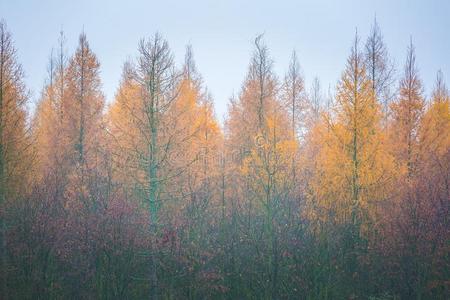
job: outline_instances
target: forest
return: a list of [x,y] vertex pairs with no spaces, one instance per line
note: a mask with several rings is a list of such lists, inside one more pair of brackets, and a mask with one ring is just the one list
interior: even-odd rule
[[414,44],[405,45],[403,61],[397,66],[390,57],[379,26],[374,21],[369,36],[349,35],[347,56],[339,81],[325,92],[318,77],[306,86],[298,55],[293,51],[285,74],[275,74],[273,57],[263,35],[255,35],[249,60],[246,76],[238,92],[229,99],[227,116],[223,123],[217,120],[213,99],[196,65],[192,46],[187,44],[183,66],[178,66],[168,42],[160,33],[137,40],[134,56],[123,62],[121,81],[110,104],[102,91],[101,66],[84,32],[80,33],[77,49],[67,49],[65,33],[55,34],[55,50],[50,52],[46,78],[35,109],[27,109],[31,99],[10,29],[0,21],[0,299],[389,299],[450,299],[450,94],[441,71],[437,72],[433,89],[426,95],[417,63]]

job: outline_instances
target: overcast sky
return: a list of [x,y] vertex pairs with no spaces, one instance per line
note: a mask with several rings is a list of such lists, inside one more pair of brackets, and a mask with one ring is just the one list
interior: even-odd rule
[[308,86],[315,76],[319,77],[325,90],[330,86],[334,87],[344,67],[356,29],[364,41],[376,15],[391,56],[395,61],[400,74],[405,58],[407,46],[411,35],[416,48],[418,66],[428,95],[433,85],[437,70],[441,68],[448,83],[450,76],[450,1],[373,1],[260,1],[228,1],[222,0],[200,1],[195,0],[185,1],[162,0],[158,1],[102,1],[84,0],[72,1],[42,0],[38,1],[0,0],[0,18],[4,19],[13,35],[19,58],[26,72],[26,82],[32,93],[32,100],[37,101],[46,76],[46,68],[51,49],[56,46],[61,27],[66,34],[68,51],[73,54],[80,33],[84,28],[91,46],[100,60],[103,89],[108,101],[112,101],[119,82],[123,63],[127,58],[136,56],[138,41],[159,31],[169,42],[178,64],[182,63],[186,44],[191,42],[198,68],[215,101],[217,115],[222,122],[229,98],[234,93],[238,93],[246,73],[252,49],[252,41],[258,33],[265,33],[265,39],[275,63],[275,70],[281,78],[286,69],[292,50],[296,49]]

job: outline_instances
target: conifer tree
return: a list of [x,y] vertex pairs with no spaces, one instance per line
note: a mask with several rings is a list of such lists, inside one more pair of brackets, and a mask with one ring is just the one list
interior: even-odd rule
[[9,295],[7,287],[8,274],[7,245],[6,233],[7,227],[7,205],[16,200],[20,194],[23,194],[24,190],[27,186],[27,171],[31,166],[29,147],[30,143],[30,139],[26,124],[27,118],[25,106],[28,99],[28,94],[24,82],[24,74],[21,66],[17,60],[17,53],[13,43],[13,39],[4,21],[0,21],[0,218],[1,226],[0,230],[1,282],[1,294],[3,299],[7,299]]
[[400,82],[399,93],[399,97],[396,102],[392,104],[393,116],[391,127],[391,131],[392,151],[403,173],[409,178],[414,174],[418,157],[418,135],[421,118],[423,114],[425,102],[424,100],[422,83],[417,69],[416,62],[415,49],[411,41],[410,45],[408,46],[406,62],[404,68],[404,74]]

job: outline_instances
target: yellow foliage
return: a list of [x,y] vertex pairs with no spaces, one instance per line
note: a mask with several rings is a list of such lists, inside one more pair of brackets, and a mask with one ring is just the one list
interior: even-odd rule
[[380,108],[376,101],[359,54],[355,48],[348,61],[347,67],[337,88],[336,104],[333,114],[324,115],[321,121],[313,126],[307,137],[307,151],[313,152],[306,156],[313,161],[304,162],[312,176],[309,186],[308,208],[306,214],[309,218],[316,222],[349,223],[362,224],[376,220],[376,207],[387,198],[390,183],[394,166],[392,157],[387,152],[385,138],[380,125]]
[[[450,100],[448,97],[445,101],[433,102],[430,107],[425,113],[421,123],[420,133],[421,147],[421,151],[437,157],[441,157],[447,154],[450,148]],[[426,157],[422,159],[434,159],[431,157]]]

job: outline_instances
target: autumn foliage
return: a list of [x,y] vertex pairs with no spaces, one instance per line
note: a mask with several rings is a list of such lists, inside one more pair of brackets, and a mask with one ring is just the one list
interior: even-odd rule
[[310,91],[306,88],[297,53],[293,53],[286,74],[280,78],[275,72],[269,49],[260,35],[256,37],[246,77],[238,93],[230,99],[228,114],[223,126],[215,116],[213,100],[195,64],[192,46],[188,45],[183,66],[177,66],[168,43],[159,33],[141,40],[134,56],[124,63],[120,82],[113,101],[107,104],[102,92],[101,66],[84,33],[80,35],[77,48],[71,55],[66,50],[64,33],[60,34],[57,50],[50,57],[47,80],[34,111],[27,115],[26,105],[29,96],[13,42],[5,23],[0,22],[0,209],[1,299],[448,299],[450,295],[450,172],[450,94],[441,71],[429,96],[424,91],[412,42],[408,47],[405,65],[398,81],[377,23],[364,45],[356,34],[340,80],[325,97],[316,78]]

